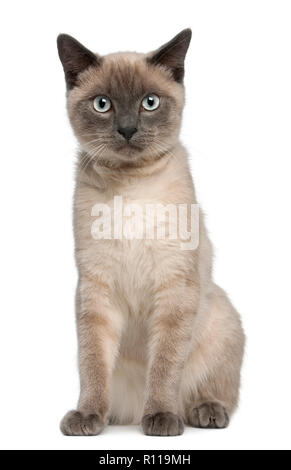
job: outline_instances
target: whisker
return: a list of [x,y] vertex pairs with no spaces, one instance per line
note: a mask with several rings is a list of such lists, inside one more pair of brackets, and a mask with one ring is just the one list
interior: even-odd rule
[[[80,170],[84,173],[88,167],[89,165],[101,152],[105,146],[104,144],[98,144],[100,145],[96,147],[94,152],[93,154],[87,153],[83,154],[81,158]],[[81,161],[84,160],[84,162]]]

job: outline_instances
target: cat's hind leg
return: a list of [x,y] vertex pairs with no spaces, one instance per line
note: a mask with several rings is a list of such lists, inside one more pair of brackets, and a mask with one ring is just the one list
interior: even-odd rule
[[229,423],[229,418],[237,405],[239,396],[240,374],[245,339],[239,316],[229,300],[223,290],[214,285],[213,291],[209,298],[207,320],[203,322],[196,333],[197,337],[184,372],[181,392],[185,423],[191,426],[202,428],[225,428]]
[[224,428],[228,426],[229,422],[229,416],[224,406],[217,402],[213,401],[214,402],[205,402],[199,406],[193,408],[189,410],[187,418],[187,424],[194,427],[201,428],[210,428],[215,429]]

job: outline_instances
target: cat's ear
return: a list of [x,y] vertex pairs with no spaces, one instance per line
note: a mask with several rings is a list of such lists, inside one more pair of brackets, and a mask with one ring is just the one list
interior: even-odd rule
[[68,90],[69,89],[73,88],[76,84],[78,74],[85,70],[88,67],[92,65],[99,65],[100,61],[100,58],[81,44],[77,40],[70,36],[65,34],[60,34],[57,39],[57,44],[59,56],[63,66]]
[[172,77],[178,82],[182,84],[184,76],[184,62],[185,58],[190,42],[192,34],[191,29],[186,29],[182,31],[171,40],[160,48],[149,55],[147,59],[149,63],[156,65],[162,65],[168,68],[172,71]]

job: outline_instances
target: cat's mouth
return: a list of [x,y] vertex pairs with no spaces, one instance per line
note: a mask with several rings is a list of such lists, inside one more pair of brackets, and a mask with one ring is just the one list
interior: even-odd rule
[[128,155],[132,155],[133,153],[142,151],[143,150],[143,146],[142,146],[136,142],[129,141],[127,142],[125,141],[124,143],[120,143],[116,148],[116,150],[123,153]]

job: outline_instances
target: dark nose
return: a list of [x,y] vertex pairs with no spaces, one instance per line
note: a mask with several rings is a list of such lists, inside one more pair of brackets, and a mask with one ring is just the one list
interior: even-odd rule
[[125,127],[127,128],[118,128],[118,133],[122,135],[125,139],[129,141],[132,137],[135,132],[137,132],[137,128],[129,127]]

